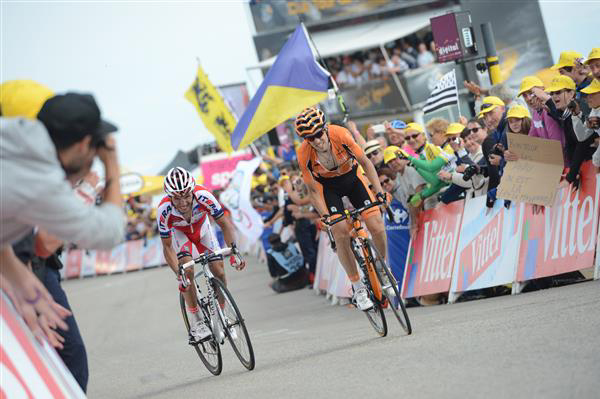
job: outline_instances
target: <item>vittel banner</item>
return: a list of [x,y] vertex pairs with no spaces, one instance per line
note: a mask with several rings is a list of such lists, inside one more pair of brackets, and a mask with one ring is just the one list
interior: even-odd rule
[[518,258],[522,224],[523,205],[512,203],[510,207],[506,208],[502,200],[495,201],[495,207],[490,210],[486,207],[486,196],[469,199],[466,203],[461,226],[461,230],[453,276],[451,290],[454,294],[474,289],[478,289],[506,284],[513,282]]
[[575,193],[571,193],[566,189],[562,189],[558,194],[554,206],[546,208],[544,213],[534,215],[530,204],[525,207],[524,222],[518,266],[517,281],[524,281],[592,267],[594,263],[594,255],[598,237],[599,210],[600,196],[600,174],[596,173],[589,161],[582,167],[582,176],[580,188]]
[[408,256],[402,290],[402,297],[406,298],[449,291],[451,282],[456,251],[459,239],[461,223],[464,205],[464,201],[457,201],[447,205],[438,205],[437,208],[422,212],[419,223],[420,227],[416,237],[412,238]]

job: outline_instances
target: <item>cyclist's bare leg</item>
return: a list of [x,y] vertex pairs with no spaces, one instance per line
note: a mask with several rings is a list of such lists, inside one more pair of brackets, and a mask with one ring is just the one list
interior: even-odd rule
[[[227,286],[226,278],[224,270],[224,262],[222,261],[215,261],[209,263],[209,268],[213,275],[220,280]],[[224,304],[224,299],[222,296],[220,292],[218,294],[218,300],[221,306],[225,305]]]
[[365,224],[371,235],[375,246],[379,252],[384,258],[384,262],[387,258],[387,241],[384,222],[382,217],[380,216],[379,212],[368,215],[365,219]]
[[332,231],[336,244],[338,257],[348,277],[352,283],[358,282],[360,278],[354,256],[351,247],[351,238],[349,232],[348,224],[342,222],[337,224],[332,227]]
[[[186,270],[186,276],[191,284],[188,288],[183,294],[188,309],[197,307],[198,300],[197,302],[196,290],[192,287],[194,287],[194,268],[192,267]],[[188,256],[185,256],[179,259],[179,264],[181,265],[187,262],[192,261],[192,257]]]

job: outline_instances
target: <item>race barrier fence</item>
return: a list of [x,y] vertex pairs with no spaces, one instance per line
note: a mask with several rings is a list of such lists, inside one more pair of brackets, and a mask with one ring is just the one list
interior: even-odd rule
[[0,397],[5,398],[85,398],[86,396],[52,347],[45,340],[37,341],[31,332],[17,313],[9,299],[4,292],[0,291],[0,374],[1,378],[0,391]]
[[[448,301],[454,303],[463,292],[508,284],[512,284],[512,294],[520,293],[529,280],[585,269],[594,268],[594,279],[600,279],[600,174],[596,173],[590,161],[582,167],[582,178],[580,188],[572,194],[565,187],[558,192],[554,206],[545,208],[542,212],[534,214],[532,205],[512,202],[508,207],[503,200],[497,200],[492,210],[487,208],[483,197],[453,202],[421,213],[418,234],[408,243],[408,226],[398,222],[406,211],[397,203],[392,203],[395,221],[386,220],[389,258],[392,270],[401,283],[403,299],[439,293],[448,294]],[[329,245],[327,237],[323,232],[319,245],[317,267],[314,288],[338,297],[349,297],[351,293],[350,284],[341,265]],[[399,266],[398,259],[407,260]]]

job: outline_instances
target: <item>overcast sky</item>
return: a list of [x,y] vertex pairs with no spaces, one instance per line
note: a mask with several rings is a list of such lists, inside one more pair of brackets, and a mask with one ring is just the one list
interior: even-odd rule
[[[247,81],[245,67],[257,62],[250,31],[246,1],[190,1],[184,2],[120,1],[34,2],[2,0],[0,4],[1,18],[1,81],[24,78],[36,80],[59,92],[71,90],[92,92],[96,97],[106,118],[119,125],[118,140],[121,164],[130,170],[146,174],[156,174],[179,149],[187,150],[202,142],[212,141],[212,137],[205,129],[193,106],[182,96],[194,79],[198,57],[213,83],[217,85]],[[598,46],[597,23],[599,1],[540,1],[554,60],[562,49],[576,49],[587,55],[592,46]]]
[[1,81],[26,78],[44,83],[56,92],[72,90],[91,92],[95,95],[105,118],[117,124],[120,130],[117,134],[121,164],[133,171],[155,175],[179,149],[189,150],[199,143],[212,140],[192,105],[183,96],[195,77],[198,56],[211,81],[217,85],[246,81],[245,67],[257,61],[251,37],[245,3],[241,1],[147,2],[9,2],[2,0]]

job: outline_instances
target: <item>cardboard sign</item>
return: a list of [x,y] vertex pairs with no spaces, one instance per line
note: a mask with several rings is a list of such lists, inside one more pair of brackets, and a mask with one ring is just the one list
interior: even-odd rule
[[509,150],[518,155],[519,161],[507,162],[497,193],[498,198],[539,205],[552,206],[554,203],[563,168],[563,157],[560,142],[553,140],[549,140],[518,134],[508,133]]

